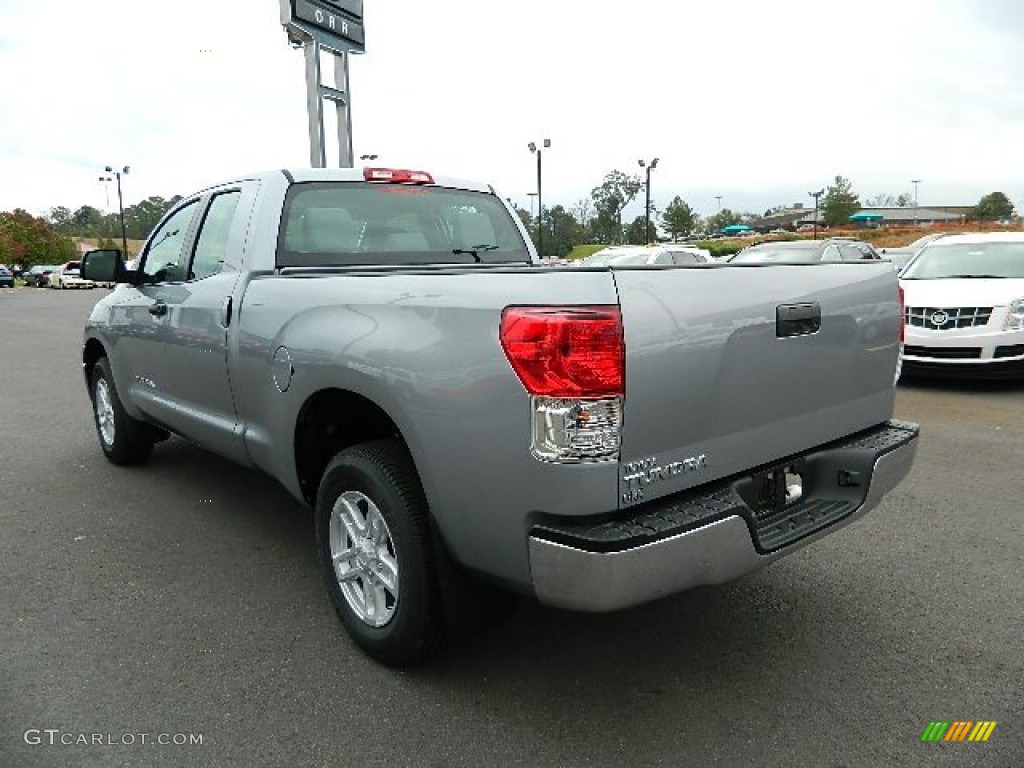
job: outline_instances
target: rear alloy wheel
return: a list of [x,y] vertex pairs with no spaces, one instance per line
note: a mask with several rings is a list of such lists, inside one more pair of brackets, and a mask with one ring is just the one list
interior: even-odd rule
[[94,419],[101,448],[108,459],[115,464],[124,465],[141,463],[151,456],[154,442],[154,433],[147,425],[134,419],[127,414],[120,400],[111,374],[108,360],[104,357],[99,359],[94,365],[91,382],[91,391]]
[[388,665],[403,666],[418,663],[437,649],[445,637],[445,624],[425,498],[407,449],[396,440],[370,442],[347,449],[338,454],[325,470],[316,501],[316,535],[319,558],[332,602],[349,635],[367,654]]
[[388,526],[375,503],[361,492],[349,491],[342,494],[333,505],[329,527],[329,544],[336,577],[348,606],[362,622],[373,627],[384,627],[393,617],[399,601],[399,572],[394,543]]

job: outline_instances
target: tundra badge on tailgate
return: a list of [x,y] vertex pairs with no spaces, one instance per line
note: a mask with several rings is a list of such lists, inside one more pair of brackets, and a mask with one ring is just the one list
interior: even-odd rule
[[701,471],[707,468],[707,461],[706,454],[699,455],[668,463],[660,466],[656,457],[652,457],[622,464],[623,480],[630,488],[622,495],[622,502],[627,504],[642,501],[644,496],[643,491],[644,487],[684,473]]

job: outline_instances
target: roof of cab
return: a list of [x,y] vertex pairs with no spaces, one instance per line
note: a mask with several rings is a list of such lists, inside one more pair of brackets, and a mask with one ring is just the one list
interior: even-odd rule
[[[283,169],[276,171],[290,176],[295,183],[326,181],[364,181],[364,168],[299,168],[297,169]],[[490,185],[480,182],[435,174],[431,169],[417,167],[409,170],[422,171],[430,174],[434,180],[433,186],[437,186],[458,189],[488,193],[493,193],[494,189]],[[388,183],[386,182],[366,182],[370,183]],[[372,166],[386,168],[389,166]],[[432,186],[419,184],[416,186]]]

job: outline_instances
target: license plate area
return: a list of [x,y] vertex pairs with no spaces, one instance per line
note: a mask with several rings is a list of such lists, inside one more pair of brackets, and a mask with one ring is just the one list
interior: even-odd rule
[[784,511],[789,507],[800,503],[805,498],[804,475],[800,462],[792,462],[757,472],[738,484],[736,489],[747,506],[754,514],[756,520],[763,520]]

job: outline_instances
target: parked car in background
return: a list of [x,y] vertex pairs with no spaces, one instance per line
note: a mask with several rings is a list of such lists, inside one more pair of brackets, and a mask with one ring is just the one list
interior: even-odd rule
[[820,240],[802,240],[767,242],[751,246],[737,253],[727,260],[731,263],[802,263],[878,260],[879,256],[869,244],[853,239],[833,239]]
[[13,273],[7,268],[3,266],[0,266],[0,287],[14,288],[15,280]]
[[77,289],[79,288],[90,289],[94,288],[96,284],[92,281],[83,279],[80,274],[80,263],[76,261],[72,261],[60,266],[53,270],[49,277],[49,287],[57,289]]
[[894,264],[895,268],[899,271],[906,267],[912,258],[918,254],[924,247],[938,239],[948,236],[951,233],[932,233],[919,238],[908,245],[903,247],[889,248],[883,248],[881,251],[881,257],[890,261]]
[[30,268],[27,272],[23,273],[22,277],[25,282],[26,286],[41,288],[49,285],[49,277],[56,267],[51,265],[37,265]]
[[713,262],[709,251],[691,245],[673,244],[662,244],[653,246],[612,246],[598,251],[578,262],[583,266],[632,266],[655,265],[688,265]]
[[1024,232],[1000,232],[955,235],[944,237],[925,246],[899,276],[905,299],[905,323],[904,372],[968,373],[985,377],[999,377],[1024,374]]
[[837,237],[832,240],[844,241],[859,251],[864,259],[879,260],[882,258],[878,251],[870,243],[854,238],[843,238]]

